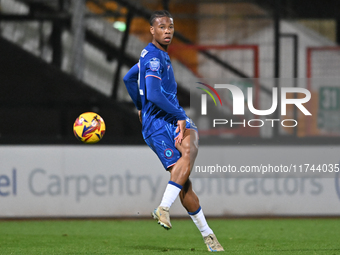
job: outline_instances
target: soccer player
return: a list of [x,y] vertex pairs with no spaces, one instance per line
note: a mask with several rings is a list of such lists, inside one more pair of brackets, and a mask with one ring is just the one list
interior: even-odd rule
[[124,78],[125,85],[135,105],[139,111],[139,117],[142,124],[142,133],[145,141],[148,145],[157,155],[161,161],[164,167],[170,174],[170,180],[167,185],[160,205],[156,208],[152,214],[159,224],[166,229],[172,229],[170,221],[169,210],[175,199],[179,196],[182,204],[200,231],[209,251],[224,251],[222,247],[211,229],[208,225],[200,205],[199,200],[192,188],[192,184],[189,177],[192,168],[198,151],[198,134],[196,126],[186,115],[182,107],[180,107],[177,97],[177,88],[171,63],[167,51],[169,45],[173,37],[174,31],[174,26],[173,19],[170,13],[166,11],[155,11],[150,18],[150,31],[152,35],[152,41],[142,50],[139,63],[132,67]]

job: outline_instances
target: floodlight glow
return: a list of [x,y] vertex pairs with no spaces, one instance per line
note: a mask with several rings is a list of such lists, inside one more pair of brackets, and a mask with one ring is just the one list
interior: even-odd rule
[[118,30],[122,32],[124,32],[126,29],[126,24],[124,22],[120,21],[116,21],[113,23],[113,27]]

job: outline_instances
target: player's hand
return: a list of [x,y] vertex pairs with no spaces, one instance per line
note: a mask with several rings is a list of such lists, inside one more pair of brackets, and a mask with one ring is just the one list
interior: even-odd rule
[[184,133],[186,129],[186,120],[178,120],[177,125],[176,133],[180,132],[179,133],[179,135],[175,138],[176,142],[175,140],[175,145],[176,147],[177,143],[181,144],[184,136]]
[[138,115],[140,123],[142,123],[142,119],[141,110],[139,110],[138,113]]

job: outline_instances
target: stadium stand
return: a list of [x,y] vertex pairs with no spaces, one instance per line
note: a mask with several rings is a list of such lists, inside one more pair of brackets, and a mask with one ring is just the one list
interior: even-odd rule
[[[127,143],[131,142],[136,143],[141,142],[140,125],[136,116],[125,106],[116,102],[68,74],[34,56],[12,43],[2,38],[0,42],[0,50],[2,54],[0,61],[0,79],[2,86],[0,115],[3,120],[0,125],[1,135],[1,143],[73,143],[77,142],[74,138],[72,130],[73,123],[80,113],[91,110],[98,112],[105,118],[107,127],[110,131],[103,142]],[[117,126],[117,122],[122,123]]]

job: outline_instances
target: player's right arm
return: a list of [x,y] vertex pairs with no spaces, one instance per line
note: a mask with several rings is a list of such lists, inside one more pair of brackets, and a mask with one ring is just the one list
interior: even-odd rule
[[127,89],[128,92],[137,109],[140,110],[142,109],[141,98],[139,93],[138,84],[138,78],[139,68],[138,63],[132,67],[124,77],[123,80]]

